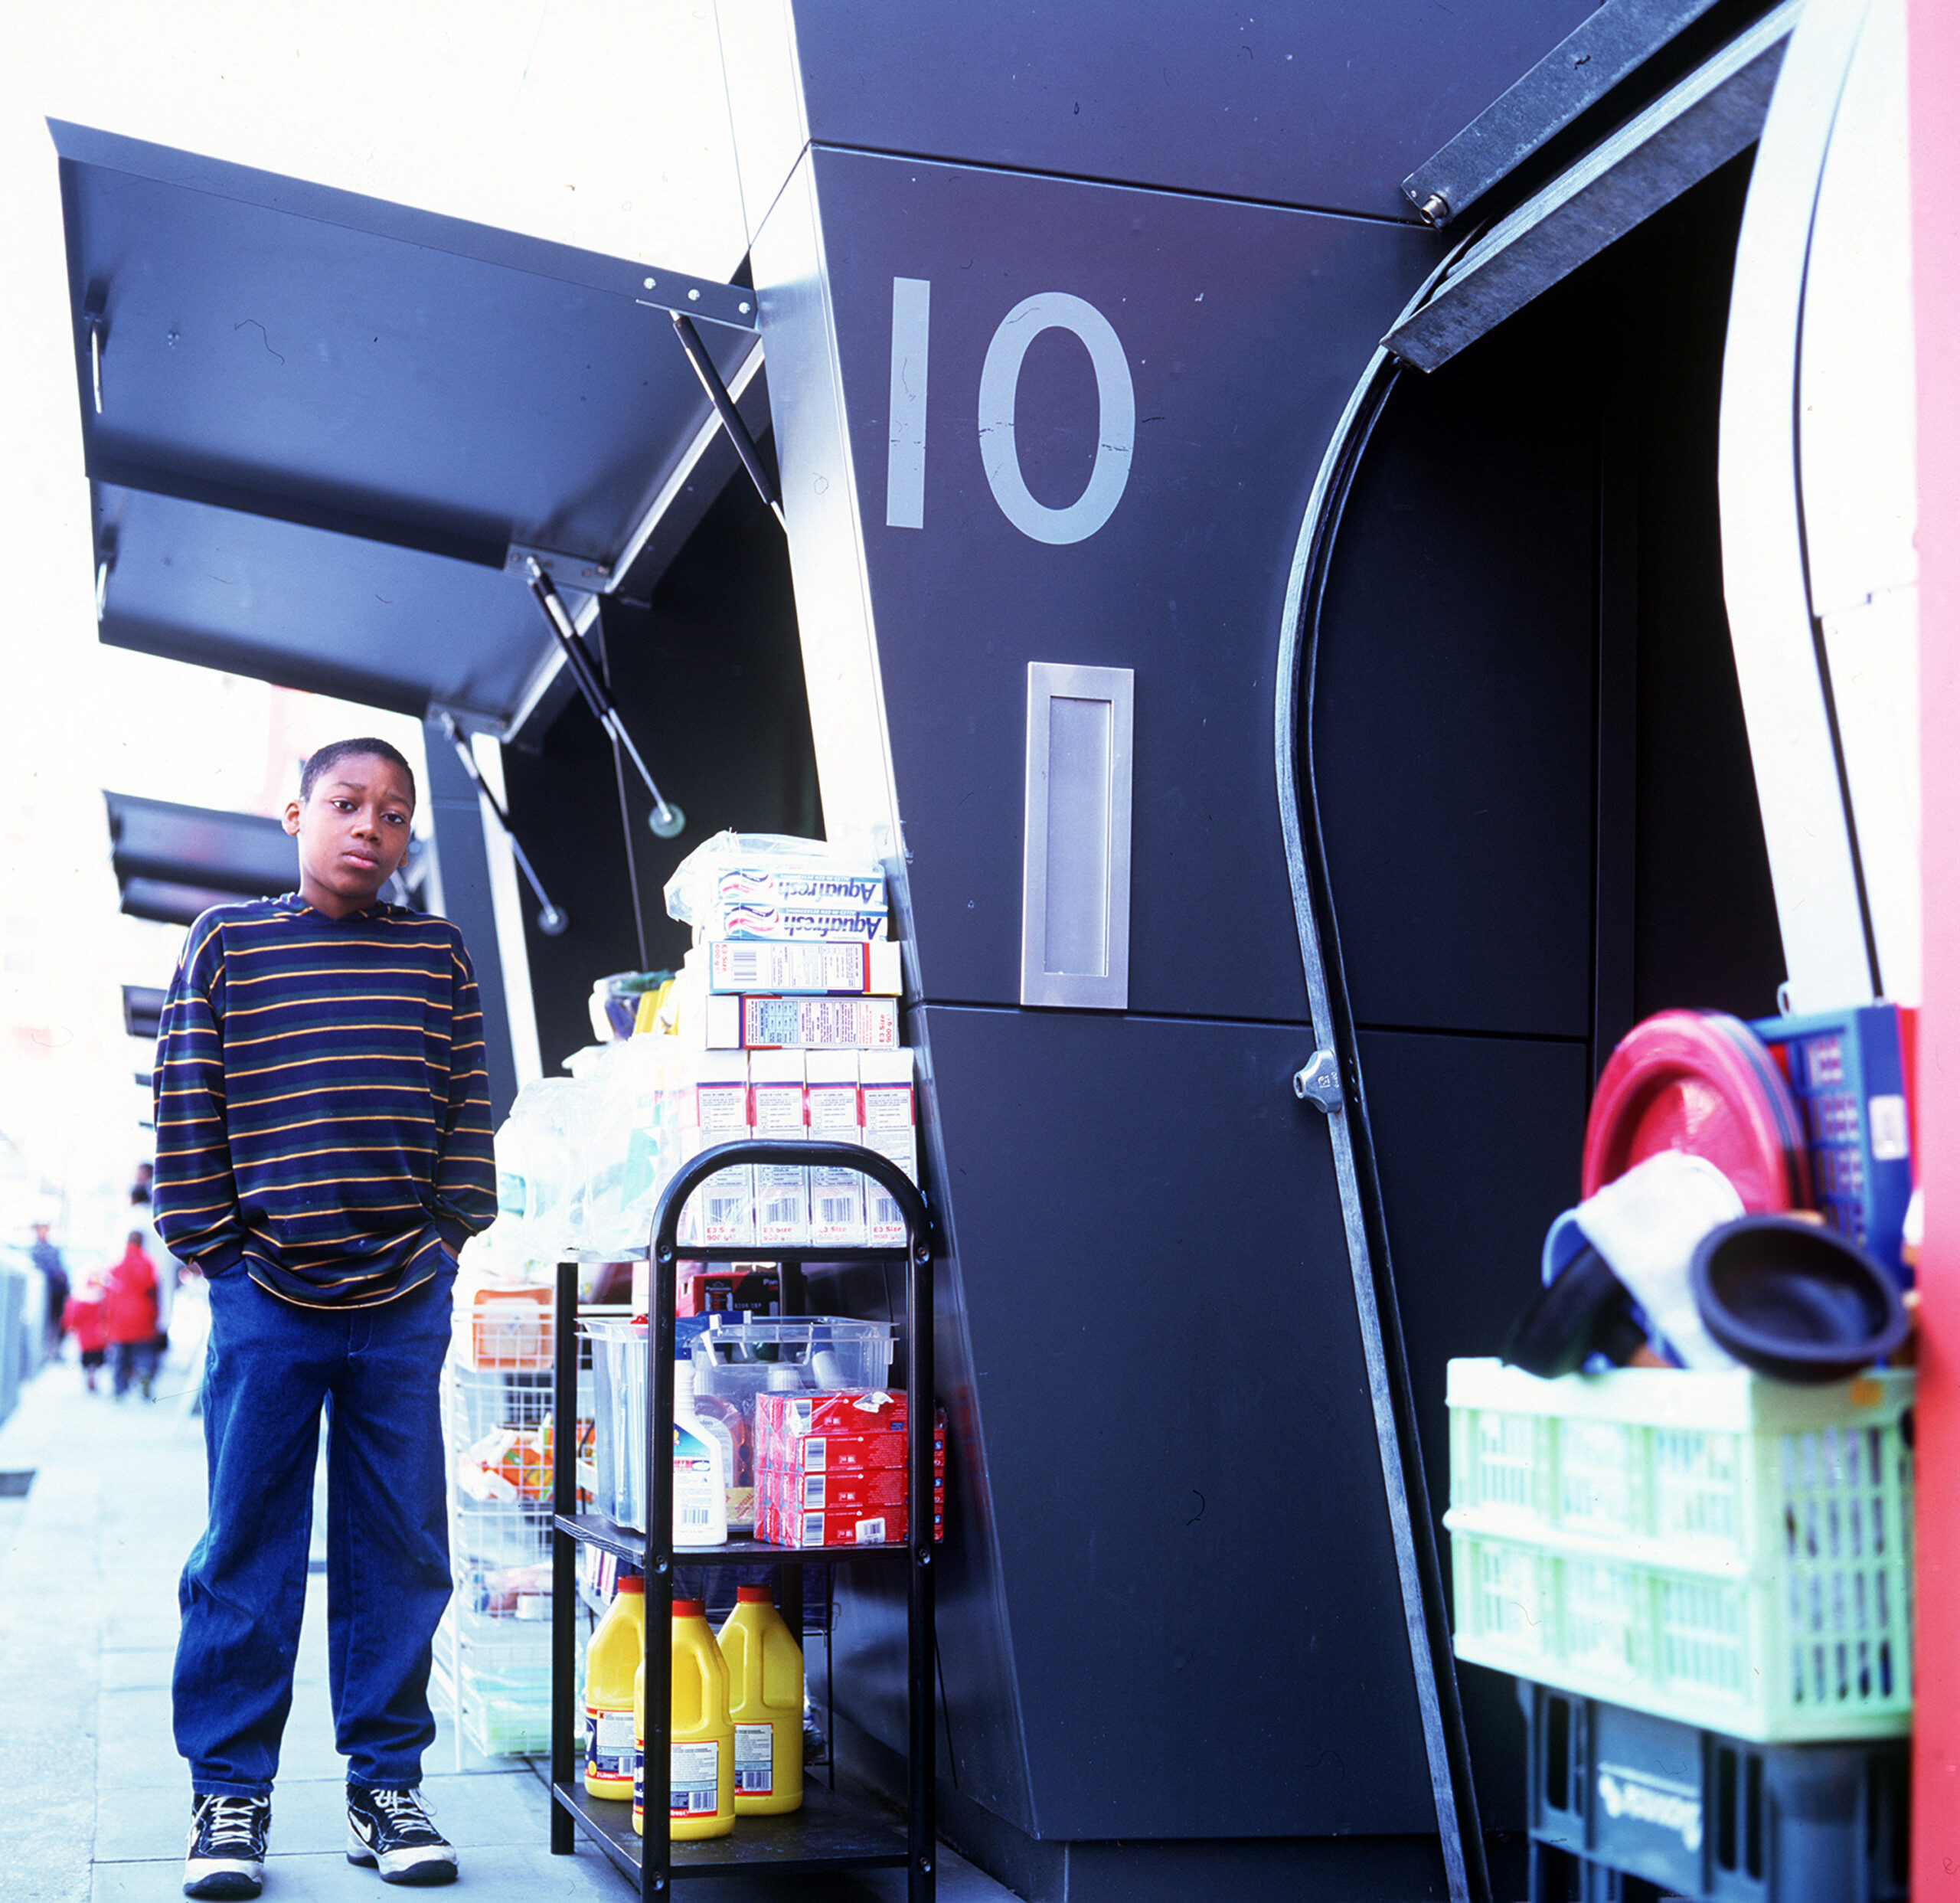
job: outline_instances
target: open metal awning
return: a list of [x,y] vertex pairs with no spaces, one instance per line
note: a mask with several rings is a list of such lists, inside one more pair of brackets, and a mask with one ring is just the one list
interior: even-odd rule
[[160,1033],[162,1016],[168,993],[162,988],[125,985],[121,988],[126,1032],[130,1035],[154,1042]]
[[[113,863],[125,915],[186,926],[211,907],[243,898],[277,896],[298,887],[297,845],[278,821],[263,816],[205,808],[105,792]],[[401,874],[402,891],[412,894],[420,888],[426,868],[423,842],[416,840]],[[383,896],[399,896],[391,888]]]
[[[1474,240],[1450,265],[1428,299],[1383,340],[1396,358],[1423,371],[1434,370],[1753,143],[1760,135],[1787,41],[1802,10],[1802,0],[1783,0],[1748,25]],[[1460,172],[1472,183],[1449,188],[1463,193],[1490,188],[1478,167],[1493,148],[1536,149],[1531,134],[1520,129],[1519,115],[1537,111],[1551,123],[1564,110],[1534,70],[1406,183],[1411,195],[1429,191],[1444,204],[1444,181]],[[1642,15],[1661,46],[1683,18],[1707,11],[1695,0],[1617,0],[1595,16],[1602,34],[1609,14]],[[1557,89],[1570,92],[1568,41],[1541,64],[1557,74]]]
[[273,896],[292,890],[299,881],[296,843],[276,820],[261,816],[214,809],[105,792],[113,863],[125,914],[187,926],[209,907],[247,898]]
[[60,161],[86,466],[93,488],[99,622],[104,641],[419,715],[438,705],[498,731],[520,720],[560,666],[560,649],[526,583],[534,560],[583,626],[599,593],[650,588],[649,560],[674,544],[662,518],[701,508],[735,467],[702,384],[675,337],[675,312],[699,322],[713,367],[752,414],[762,394],[753,293],[57,122],[50,122]]

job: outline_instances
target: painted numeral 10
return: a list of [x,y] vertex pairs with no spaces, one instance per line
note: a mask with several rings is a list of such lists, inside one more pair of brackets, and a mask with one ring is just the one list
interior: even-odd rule
[[[1036,541],[1060,546],[1085,540],[1105,525],[1122,499],[1129,476],[1135,433],[1135,390],[1121,342],[1109,322],[1093,305],[1069,293],[1047,290],[1024,299],[1006,314],[992,335],[982,367],[977,412],[978,441],[984,471],[997,504],[1014,527]],[[1064,508],[1040,502],[1027,489],[1020,465],[1014,429],[1016,397],[1024,355],[1035,337],[1050,328],[1067,330],[1087,349],[1097,383],[1099,418],[1094,465],[1082,494]],[[923,528],[930,317],[930,280],[896,276],[893,280],[887,526],[914,529]]]

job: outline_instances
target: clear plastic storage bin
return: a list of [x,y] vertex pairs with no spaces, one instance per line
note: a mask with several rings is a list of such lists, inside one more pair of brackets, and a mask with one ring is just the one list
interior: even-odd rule
[[[697,1393],[734,1404],[752,1429],[755,1396],[769,1388],[792,1392],[881,1388],[889,1381],[893,1345],[891,1326],[884,1322],[824,1316],[754,1319],[717,1314],[708,1317],[693,1351]],[[622,1525],[644,1531],[647,1323],[624,1319],[588,1317],[582,1325],[592,1344],[596,1401],[595,1476],[597,1509]]]
[[1726,1735],[1766,1743],[1853,1739],[1903,1733],[1911,1716],[1913,1460],[1900,1424],[1916,1392],[1910,1371],[1879,1371],[1824,1388],[1781,1385],[1749,1373],[1635,1369],[1544,1381],[1491,1359],[1449,1364],[1451,1535],[1459,1658]]

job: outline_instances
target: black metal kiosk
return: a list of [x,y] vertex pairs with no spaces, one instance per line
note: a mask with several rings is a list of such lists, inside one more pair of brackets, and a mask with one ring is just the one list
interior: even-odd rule
[[[740,176],[741,267],[714,284],[58,126],[103,637],[427,715],[446,907],[495,944],[479,793],[451,759],[443,718],[501,744],[508,820],[558,908],[516,925],[548,1060],[584,1041],[583,993],[599,973],[678,962],[658,894],[695,834],[648,840],[668,794],[695,825],[869,839],[887,868],[936,1243],[908,1256],[915,1437],[937,1371],[960,1507],[942,1554],[854,1562],[838,1593],[839,1746],[867,1780],[913,1795],[913,1882],[931,1826],[1031,1898],[1138,1903],[1207,1885],[1246,1895],[1485,1896],[1522,1871],[1522,1726],[1508,1688],[1452,1664],[1438,1535],[1446,1360],[1494,1350],[1576,1175],[1586,1098],[1613,1040],[1658,1002],[1770,1011],[1782,956],[1723,601],[1715,471],[1722,348],[1752,149],[1795,9],[1762,0],[1328,0],[1227,17],[1203,8],[723,2],[720,72],[702,75]],[[645,1565],[658,1619],[673,1558],[660,1505],[644,1541],[574,1515],[560,1448],[558,1607],[580,1538]],[[921,1607],[939,1643],[938,1731],[920,1734]],[[561,1837],[581,1821],[565,1735],[554,1753]],[[672,321],[697,312],[714,397]],[[646,1885],[668,1868],[599,1830]],[[761,446],[745,466],[722,433],[731,414]],[[302,341],[275,358],[240,318]],[[671,1327],[671,1246],[654,1320]]]

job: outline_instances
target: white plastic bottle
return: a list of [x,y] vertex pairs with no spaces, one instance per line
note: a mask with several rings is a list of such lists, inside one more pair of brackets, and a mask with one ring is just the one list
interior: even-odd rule
[[676,1548],[717,1546],[727,1542],[727,1493],[734,1450],[727,1430],[720,1422],[697,1416],[693,1408],[694,1368],[691,1358],[676,1358],[674,1372],[673,1542]]

